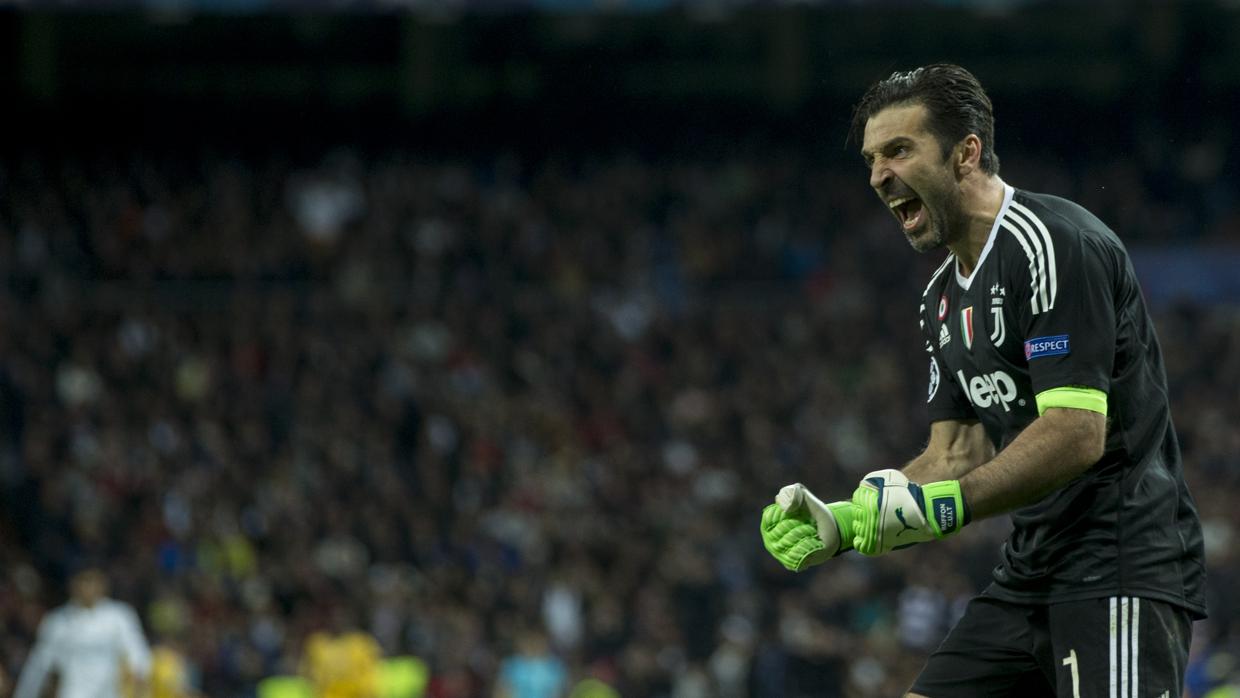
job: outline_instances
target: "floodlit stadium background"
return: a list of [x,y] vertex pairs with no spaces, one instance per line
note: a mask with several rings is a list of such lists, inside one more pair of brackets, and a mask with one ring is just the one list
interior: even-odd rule
[[1001,176],[1018,187],[1065,195],[1092,209],[1129,244],[1159,326],[1187,471],[1207,531],[1212,619],[1197,626],[1190,696],[1236,681],[1240,438],[1240,185],[1234,124],[1240,120],[1240,10],[1235,3],[1071,5],[1032,2],[848,3],[641,0],[369,3],[155,0],[87,12],[73,2],[0,11],[0,84],[7,126],[0,154],[0,664],[12,686],[44,611],[64,602],[64,575],[88,561],[104,561],[116,596],[137,607],[150,640],[183,656],[201,696],[253,696],[266,677],[297,674],[310,632],[369,632],[389,658],[413,657],[430,671],[425,696],[491,696],[496,676],[512,669],[519,639],[542,635],[571,688],[590,676],[626,696],[878,696],[902,691],[968,596],[985,583],[1007,523],[993,519],[950,541],[867,561],[852,555],[806,575],[788,574],[764,553],[757,533],[758,513],[782,484],[801,480],[829,499],[846,496],[861,473],[902,464],[925,438],[925,364],[914,313],[935,256],[915,256],[871,193],[854,147],[844,147],[850,106],[872,80],[931,61],[957,61],[977,73],[995,101]]

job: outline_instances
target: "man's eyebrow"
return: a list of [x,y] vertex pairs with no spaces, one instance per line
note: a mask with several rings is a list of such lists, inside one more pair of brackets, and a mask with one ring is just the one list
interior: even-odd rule
[[868,150],[863,149],[861,152],[862,159],[869,159],[876,152],[880,152],[888,149],[894,145],[903,142],[912,142],[911,137],[900,135],[887,140],[875,148]]

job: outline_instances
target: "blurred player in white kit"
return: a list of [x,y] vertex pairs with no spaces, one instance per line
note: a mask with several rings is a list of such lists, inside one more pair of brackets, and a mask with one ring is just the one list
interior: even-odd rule
[[70,580],[70,601],[47,614],[40,624],[37,640],[23,668],[13,698],[39,698],[49,673],[58,675],[57,698],[137,698],[145,695],[151,664],[151,653],[136,613],[130,605],[107,597],[107,578],[98,567],[89,567],[77,572]]

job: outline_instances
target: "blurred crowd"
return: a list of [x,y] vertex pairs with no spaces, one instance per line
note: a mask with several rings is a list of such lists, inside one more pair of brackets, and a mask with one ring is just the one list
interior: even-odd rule
[[[0,668],[17,675],[45,611],[64,601],[63,579],[85,561],[104,563],[115,596],[134,605],[152,642],[181,654],[203,696],[250,696],[264,676],[298,674],[311,634],[365,632],[388,656],[415,655],[431,669],[427,696],[563,696],[585,678],[629,696],[706,697],[887,696],[902,691],[970,596],[986,584],[1007,520],[983,521],[955,539],[869,561],[850,554],[811,574],[789,574],[761,550],[758,515],[781,485],[800,480],[828,499],[848,496],[860,474],[907,461],[926,438],[925,363],[916,320],[918,296],[939,255],[917,256],[866,187],[863,168],[820,165],[804,151],[748,152],[710,160],[646,159],[633,155],[455,160],[337,150],[308,161],[278,154],[10,159],[0,172]],[[1228,680],[1240,641],[1240,599],[1221,593],[1240,581],[1233,502],[1240,497],[1240,426],[1233,417],[1240,387],[1240,308],[1167,304],[1157,314],[1187,473],[1207,528],[1212,618],[1198,626],[1194,696]],[[1240,218],[1228,196],[1237,182],[1196,187],[1193,172],[1217,178],[1217,163],[1187,163],[1153,181],[1130,159],[1076,168],[1003,154],[1009,183],[1077,198],[1132,242],[1236,239]]]

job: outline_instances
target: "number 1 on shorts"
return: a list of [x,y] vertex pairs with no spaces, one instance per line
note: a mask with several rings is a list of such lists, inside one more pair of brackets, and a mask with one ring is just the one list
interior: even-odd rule
[[1072,682],[1073,698],[1080,698],[1079,683],[1079,673],[1077,657],[1074,649],[1070,649],[1069,655],[1062,660],[1062,664],[1070,667]]

